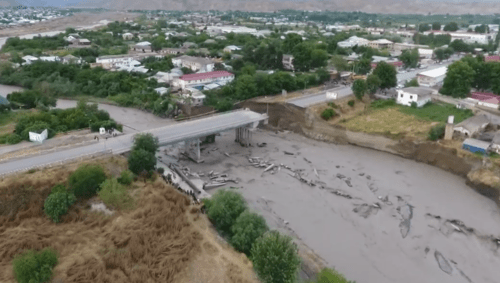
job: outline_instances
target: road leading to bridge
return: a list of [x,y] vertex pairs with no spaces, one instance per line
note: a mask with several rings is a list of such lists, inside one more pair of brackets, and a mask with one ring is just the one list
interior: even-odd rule
[[[352,93],[351,87],[340,87],[321,92],[313,95],[291,99],[286,102],[304,108],[320,103],[326,102],[330,100],[326,98],[326,92],[329,91],[337,93],[337,99],[353,94]],[[432,66],[425,69],[419,69],[412,71],[404,73],[398,73],[397,78],[398,82],[403,82],[409,79],[416,77],[418,73],[435,69],[447,66],[453,62],[450,61],[448,62],[444,62],[441,64],[437,64]]]
[[[158,137],[160,144],[164,145],[176,143],[186,140],[193,139],[250,125],[267,119],[267,115],[263,115],[249,110],[243,110],[215,115],[211,117],[188,121],[146,131]],[[107,150],[112,150],[112,154],[119,154],[129,151],[133,143],[133,134],[126,135],[107,139],[101,139],[99,143],[56,152],[9,161],[0,164],[0,175],[21,171],[37,166],[44,166],[57,163],[87,155],[98,154]]]

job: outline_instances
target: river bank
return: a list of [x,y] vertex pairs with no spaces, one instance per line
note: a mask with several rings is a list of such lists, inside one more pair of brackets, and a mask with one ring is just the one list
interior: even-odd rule
[[[202,151],[203,163],[197,164],[187,161],[180,161],[194,172],[207,173],[213,170],[237,179],[237,184],[227,184],[242,193],[252,209],[263,215],[271,227],[294,236],[312,249],[332,267],[359,283],[442,282],[496,282],[500,273],[496,267],[500,262],[495,237],[500,236],[500,213],[495,203],[471,189],[460,177],[429,165],[382,152],[349,145],[338,145],[317,141],[292,133],[258,130],[253,136],[253,147],[243,148],[234,142],[234,132],[224,133]],[[292,172],[284,167],[279,170],[264,172],[264,168],[256,168],[248,161],[247,157],[257,157],[276,165],[284,164],[294,170],[301,170],[303,178],[316,182],[316,186],[311,186],[291,176]],[[267,144],[264,148],[255,145],[263,142]],[[286,150],[294,155],[285,154]]]

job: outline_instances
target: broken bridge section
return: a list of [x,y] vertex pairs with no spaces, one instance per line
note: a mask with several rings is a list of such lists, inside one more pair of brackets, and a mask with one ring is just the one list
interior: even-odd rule
[[149,131],[159,138],[159,142],[160,146],[164,146],[184,142],[185,144],[185,153],[196,162],[202,162],[200,154],[200,144],[202,138],[206,138],[213,139],[214,135],[231,130],[235,130],[236,134],[236,141],[246,146],[250,145],[253,130],[258,126],[261,121],[268,122],[268,115],[255,112],[248,109],[242,109],[205,118],[183,122]]

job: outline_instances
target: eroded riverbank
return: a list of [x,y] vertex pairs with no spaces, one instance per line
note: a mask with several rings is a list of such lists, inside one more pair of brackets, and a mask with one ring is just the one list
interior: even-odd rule
[[[416,282],[497,282],[500,272],[496,267],[500,264],[497,242],[493,239],[500,235],[500,213],[495,203],[467,186],[464,179],[434,167],[385,153],[346,145],[334,145],[316,141],[292,133],[276,134],[265,131],[254,134],[254,143],[267,142],[267,147],[242,148],[234,142],[234,133],[225,133],[201,154],[206,163],[198,164],[183,162],[195,172],[217,171],[238,179],[238,184],[227,184],[233,187],[238,187],[253,209],[264,215],[271,226],[294,235],[350,279],[359,283]],[[289,166],[293,170],[302,169],[304,179],[316,181],[316,186],[311,186],[291,176],[292,172],[282,166],[275,173],[262,171],[266,168],[256,168],[248,161],[247,157],[259,157],[272,164]],[[295,155],[286,155],[284,151],[291,152]]]

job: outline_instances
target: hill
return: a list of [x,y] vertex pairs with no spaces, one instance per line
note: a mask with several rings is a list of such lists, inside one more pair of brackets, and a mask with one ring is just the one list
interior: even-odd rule
[[469,13],[474,14],[492,14],[496,11],[500,11],[500,3],[460,2],[455,1],[435,2],[416,0],[401,1],[395,0],[353,0],[349,1],[333,0],[329,1],[319,0],[270,0],[266,1],[262,0],[163,0],[153,0],[144,2],[129,0],[98,0],[88,1],[81,2],[80,7],[90,7],[120,10],[199,10],[203,11],[210,10],[220,10],[224,11],[229,10],[252,11],[271,12],[284,9],[305,10],[355,11],[360,11],[372,13],[382,13],[425,14],[429,13],[436,14],[465,14]]

